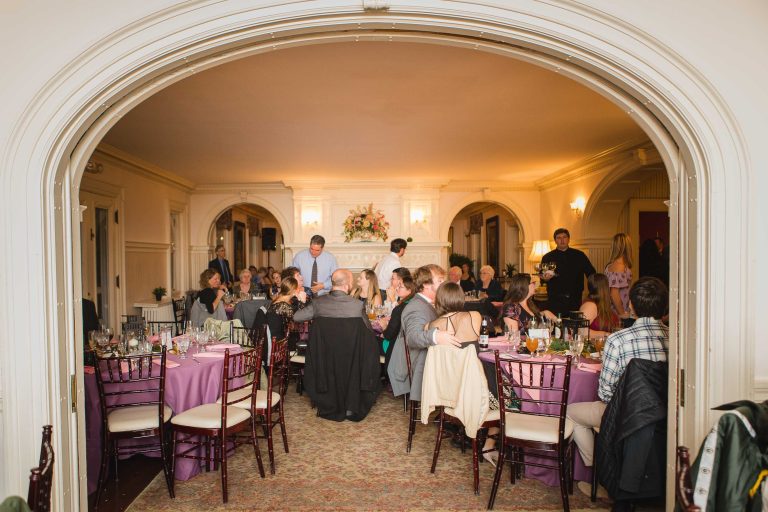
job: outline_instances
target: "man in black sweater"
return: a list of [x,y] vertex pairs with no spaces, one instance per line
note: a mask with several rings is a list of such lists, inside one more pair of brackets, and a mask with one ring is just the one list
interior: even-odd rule
[[541,278],[547,284],[548,300],[548,309],[554,313],[565,315],[570,311],[576,311],[580,309],[583,290],[584,278],[588,277],[596,272],[585,253],[569,247],[570,233],[566,228],[558,228],[554,233],[554,237],[557,247],[542,257],[542,264],[555,263],[557,268],[553,271],[544,271]]

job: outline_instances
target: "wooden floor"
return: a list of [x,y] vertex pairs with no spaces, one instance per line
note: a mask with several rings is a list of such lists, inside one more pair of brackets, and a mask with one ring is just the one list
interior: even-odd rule
[[[139,454],[128,459],[122,460],[118,462],[119,481],[115,481],[114,466],[110,467],[110,477],[107,482],[98,507],[98,512],[123,512],[133,501],[162,470],[162,461],[158,458],[150,458]],[[96,511],[95,505],[96,492],[89,496],[89,511]]]

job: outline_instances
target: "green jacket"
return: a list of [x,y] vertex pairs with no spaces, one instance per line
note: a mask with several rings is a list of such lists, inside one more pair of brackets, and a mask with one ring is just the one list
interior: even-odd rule
[[759,404],[749,401],[740,401],[720,406],[714,409],[726,411],[707,436],[691,469],[690,474],[694,489],[694,503],[700,507],[702,511],[761,511],[763,504],[762,499],[766,473],[762,471],[768,468],[768,401]]

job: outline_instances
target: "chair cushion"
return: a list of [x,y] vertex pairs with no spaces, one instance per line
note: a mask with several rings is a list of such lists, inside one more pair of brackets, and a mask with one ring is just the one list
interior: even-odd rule
[[[185,411],[173,417],[171,421],[173,425],[212,429],[221,428],[221,404],[204,404]],[[227,407],[227,428],[232,427],[250,418],[250,411],[232,406]]]
[[[554,443],[558,443],[558,433],[559,419],[555,417],[536,416],[524,414],[512,413],[507,412],[505,419],[505,433],[506,437],[539,442]],[[568,439],[573,432],[574,423],[566,417],[564,429],[564,439]]]
[[[266,409],[268,404],[267,403],[267,392],[262,390],[258,390],[257,392],[255,405],[257,409]],[[280,399],[280,395],[276,392],[272,392],[272,406],[277,405]]]
[[[115,409],[108,414],[108,427],[110,432],[124,432],[144,430],[155,428],[159,428],[158,421],[158,409],[157,405],[144,405],[142,406],[132,406]],[[164,422],[166,422],[171,418],[173,411],[169,406],[164,405]]]
[[290,359],[291,364],[292,363],[301,364],[305,364],[305,356],[303,355],[293,355]]

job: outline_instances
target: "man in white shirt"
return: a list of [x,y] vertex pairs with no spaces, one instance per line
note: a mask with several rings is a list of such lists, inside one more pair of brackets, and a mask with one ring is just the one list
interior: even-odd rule
[[390,246],[390,253],[383,257],[377,264],[375,268],[375,272],[377,277],[379,288],[382,293],[382,300],[386,300],[386,290],[390,287],[392,276],[392,272],[396,269],[401,267],[400,258],[404,255],[407,245],[406,240],[398,238],[391,241]]

